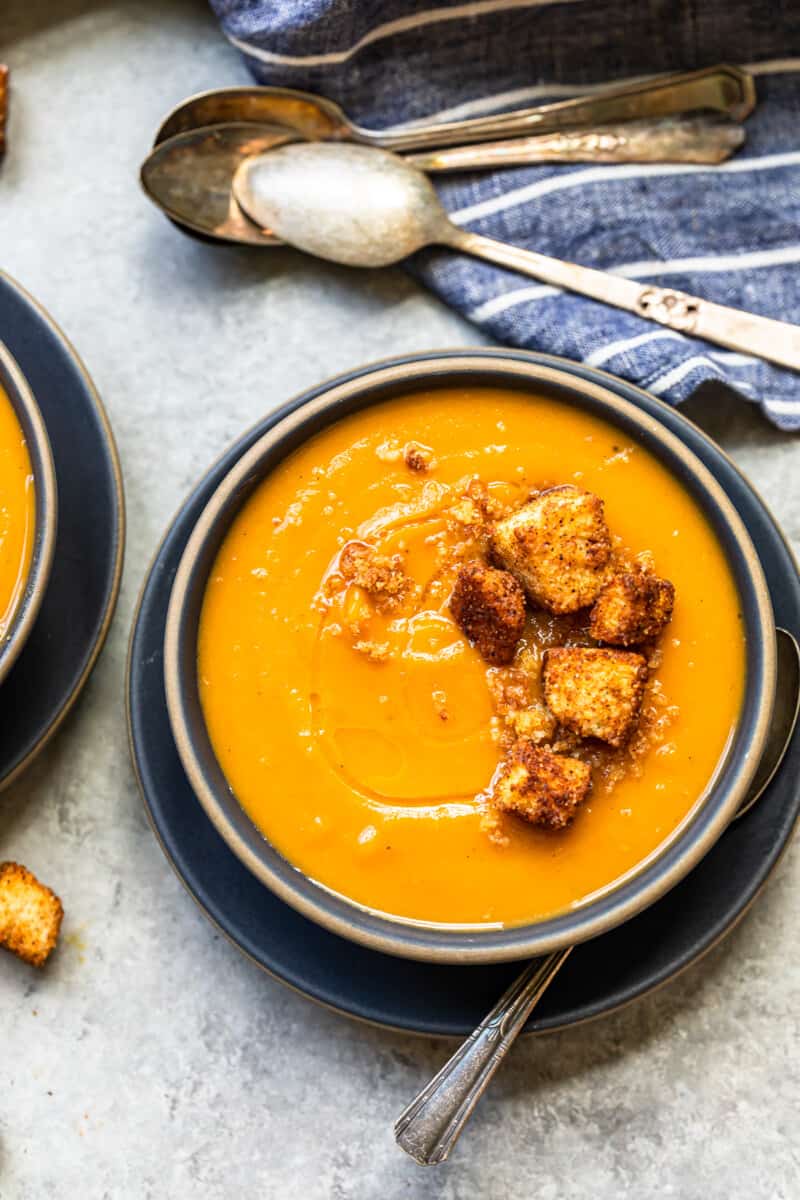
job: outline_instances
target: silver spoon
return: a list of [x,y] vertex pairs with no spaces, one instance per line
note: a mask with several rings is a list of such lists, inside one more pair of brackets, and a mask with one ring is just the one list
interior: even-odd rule
[[234,199],[231,190],[233,177],[240,163],[246,159],[292,141],[295,135],[283,127],[240,123],[229,123],[178,133],[152,151],[141,167],[140,180],[145,193],[166,215],[195,232],[226,241],[252,245],[280,245],[280,240],[265,233],[248,219]]
[[[244,215],[232,196],[233,177],[245,159],[298,139],[299,135],[281,126],[230,122],[179,132],[154,147],[141,167],[141,183],[147,195],[167,216],[190,229],[221,241],[274,247],[280,240],[263,231]],[[409,156],[408,160],[427,172],[502,167],[532,163],[612,162],[692,162],[717,163],[729,157],[745,140],[744,128],[724,116],[704,114],[682,118],[665,117],[495,142],[456,147]]]
[[800,370],[800,327],[710,302],[676,291],[652,286],[515,247],[458,227],[450,220],[427,176],[395,154],[365,146],[319,142],[287,145],[242,163],[233,179],[234,196],[247,215],[263,229],[295,247],[325,259],[354,266],[375,267],[392,264],[428,245],[445,245],[544,282],[626,310],[676,330],[788,367]]
[[157,142],[193,128],[226,122],[253,122],[285,126],[304,139],[347,141],[399,151],[453,145],[565,128],[706,110],[726,114],[742,122],[756,104],[753,78],[742,69],[724,64],[686,73],[661,76],[613,87],[600,87],[587,96],[515,111],[458,121],[415,123],[404,128],[369,130],[352,122],[338,105],[324,97],[293,89],[266,86],[220,89],[195,95],[178,105],[164,120],[156,136]]
[[[398,1144],[420,1164],[436,1165],[448,1157],[476,1105],[540,999],[574,947],[568,947],[527,965],[491,1011],[437,1074],[406,1108],[396,1122],[394,1132]],[[787,750],[795,728],[800,708],[800,646],[788,631],[778,628],[777,633],[777,679],[775,704],[770,734],[754,779],[734,819],[738,820],[753,807],[773,778]]]

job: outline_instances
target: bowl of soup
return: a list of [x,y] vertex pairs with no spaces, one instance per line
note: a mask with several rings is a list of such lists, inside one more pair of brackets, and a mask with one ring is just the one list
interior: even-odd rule
[[33,626],[46,590],[53,558],[57,524],[57,496],[55,472],[46,428],[34,396],[14,358],[0,341],[0,685],[16,660]]
[[183,765],[201,804],[228,845],[255,876],[293,907],[336,933],[385,952],[444,962],[498,961],[543,953],[601,934],[653,903],[698,863],[736,814],[761,757],[775,693],[775,635],[771,603],[757,554],[734,507],[699,458],[652,415],[606,388],[520,351],[430,355],[367,368],[291,404],[227,474],[196,524],[174,580],[165,634],[165,683],[171,726]]

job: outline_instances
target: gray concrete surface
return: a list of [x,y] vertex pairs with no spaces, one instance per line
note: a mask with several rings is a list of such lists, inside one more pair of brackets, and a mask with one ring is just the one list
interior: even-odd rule
[[[124,587],[109,644],[80,706],[50,749],[0,803],[0,853],[26,862],[61,893],[67,910],[64,942],[50,968],[38,976],[7,955],[0,964],[0,1194],[1,1200],[274,1197],[278,1200],[479,1200],[795,1198],[800,1192],[796,1114],[800,1098],[797,849],[792,850],[744,925],[702,963],[660,993],[600,1023],[518,1047],[451,1164],[431,1172],[415,1166],[391,1142],[392,1118],[446,1054],[446,1044],[367,1029],[324,1011],[263,976],[210,928],[173,876],[147,827],[128,761],[123,708],[123,667],[130,619],[140,581],[166,521],[194,479],[239,430],[298,389],[359,362],[422,347],[476,343],[476,334],[398,273],[357,275],[312,264],[288,253],[263,254],[208,248],[182,237],[153,211],[136,188],[136,169],[161,113],[191,91],[246,79],[200,0],[169,3],[5,0],[0,13],[0,59],[11,63],[15,91],[10,154],[0,170],[0,263],[46,304],[76,342],[101,390],[118,437],[127,483],[129,536]],[[711,396],[692,411],[752,475],[798,546],[800,444],[776,433],[747,407]]]

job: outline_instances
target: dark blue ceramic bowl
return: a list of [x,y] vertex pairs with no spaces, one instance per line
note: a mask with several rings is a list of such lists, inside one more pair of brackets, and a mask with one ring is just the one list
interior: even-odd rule
[[57,526],[57,489],[55,471],[46,427],[33,394],[19,366],[4,344],[0,341],[0,387],[7,395],[23,432],[32,467],[35,495],[35,529],[33,550],[24,589],[17,603],[5,633],[0,638],[0,684],[5,678],[19,654],[33,626],[47,587],[55,549]]
[[[452,963],[490,962],[535,956],[600,935],[646,908],[682,879],[713,845],[738,809],[761,758],[774,700],[776,661],[774,619],[765,577],[748,533],[730,501],[701,461],[657,420],[598,384],[582,380],[520,353],[500,350],[460,357],[458,352],[380,364],[309,394],[244,454],[221,483],[199,519],[188,542],[173,585],[165,634],[165,684],[170,720],[178,751],[192,786],[215,827],[244,865],[263,883],[300,912],[338,934],[378,950],[412,958]],[[319,430],[351,413],[398,395],[440,387],[504,387],[537,395],[545,394],[610,421],[656,456],[696,500],[708,518],[722,546],[740,594],[747,648],[744,702],[733,737],[713,780],[676,831],[647,859],[612,888],[580,906],[539,921],[497,929],[408,921],[366,908],[318,884],[295,868],[258,831],[235,798],[217,761],[205,725],[197,688],[197,631],[206,582],[217,552],[234,517],[257,485],[287,455]]]

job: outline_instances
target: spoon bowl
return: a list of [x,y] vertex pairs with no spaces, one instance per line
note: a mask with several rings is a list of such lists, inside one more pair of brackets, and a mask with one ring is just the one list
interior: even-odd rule
[[232,195],[231,182],[241,161],[292,141],[294,135],[283,127],[242,123],[229,123],[179,132],[157,145],[144,162],[140,176],[142,186],[149,198],[171,218],[195,232],[221,240],[239,244],[275,246],[280,241],[264,232],[244,214]]
[[188,98],[169,113],[160,126],[155,139],[155,146],[179,134],[210,126],[231,123],[278,127],[302,139],[313,140],[348,140],[351,130],[357,129],[345,116],[339,106],[323,97],[296,90],[271,87],[244,86],[208,91]]
[[747,795],[738,810],[735,819],[740,819],[752,808],[772,781],[785,755],[794,732],[800,713],[800,647],[794,635],[779,627],[776,631],[777,667],[777,678],[774,708],[766,745],[758,768]]
[[355,145],[308,142],[298,144],[257,157],[243,159],[233,178],[233,193],[241,208],[261,230],[307,253],[342,264],[363,267],[381,267],[395,263],[430,243],[448,239],[450,221],[427,177],[396,155]]

